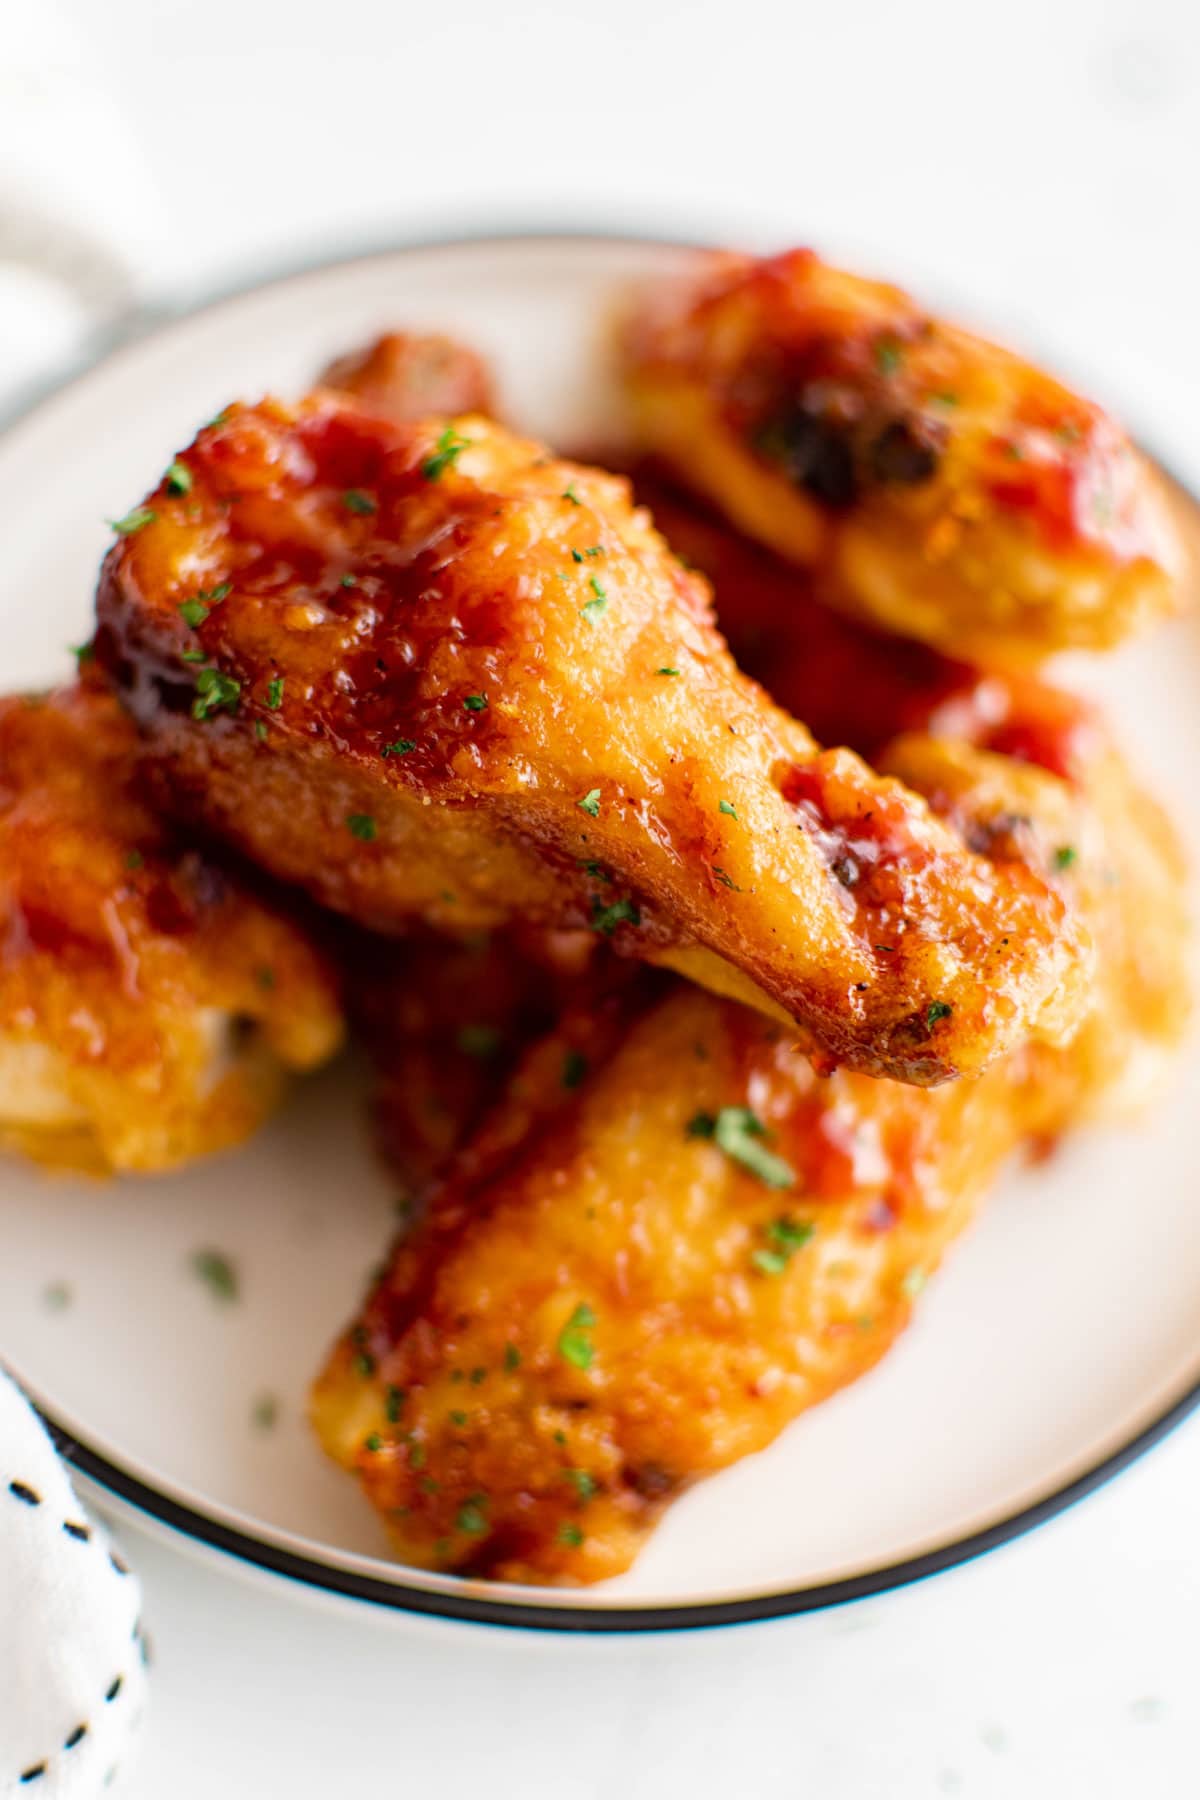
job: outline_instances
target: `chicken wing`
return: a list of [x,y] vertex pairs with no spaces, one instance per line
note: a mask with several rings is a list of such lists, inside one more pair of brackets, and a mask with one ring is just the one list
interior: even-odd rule
[[1030,661],[1066,646],[1105,648],[1179,603],[1183,551],[1162,485],[1105,412],[1004,350],[929,316],[900,290],[833,270],[806,250],[764,259],[729,254],[702,259],[691,275],[643,293],[623,324],[621,347],[636,434],[691,487],[715,500],[736,524],[792,561],[824,571],[830,597],[877,624],[973,658]]
[[[943,804],[973,836],[1008,836],[1034,862],[1056,861],[1077,885],[1101,947],[1093,1010],[1068,1049],[1027,1045],[977,1079],[927,1092],[842,1071],[822,1082],[776,1024],[742,1007],[684,987],[644,1008],[580,1062],[578,1094],[562,1096],[562,1071],[580,1026],[571,1017],[531,1054],[475,1145],[451,1169],[421,1227],[401,1245],[313,1390],[313,1422],[328,1453],[356,1474],[406,1562],[514,1581],[591,1582],[624,1570],[667,1503],[700,1478],[767,1444],[797,1415],[872,1366],[907,1323],[916,1294],[971,1216],[1003,1160],[1023,1143],[1041,1146],[1097,1109],[1105,1113],[1176,1046],[1187,1007],[1186,932],[1177,846],[1169,826],[1105,741],[1095,738],[1071,777],[958,742],[939,765]],[[1030,737],[1064,761],[1075,754],[1033,705]],[[906,772],[931,751],[931,738],[910,732],[889,753]]]
[[178,842],[146,805],[137,781],[137,735],[111,695],[78,687],[53,694],[0,699],[0,1073],[0,1142],[49,1165],[101,1172],[163,1170],[242,1140],[273,1110],[288,1070],[309,1070],[329,1056],[341,1040],[341,1023],[333,970],[302,927],[211,856]]
[[1057,883],[1020,863],[971,853],[900,783],[878,779],[849,751],[819,752],[808,734],[739,673],[711,621],[707,585],[675,560],[619,479],[562,461],[477,416],[403,427],[324,394],[291,409],[273,402],[234,408],[204,430],[144,505],[122,520],[98,590],[97,657],[143,729],[176,810],[225,836],[258,863],[371,929],[397,931],[415,916],[443,929],[484,929],[516,920],[543,930],[590,926],[628,954],[664,961],[707,984],[793,1020],[822,1059],[921,1084],[976,1070],[1031,1031],[1061,1038],[1084,1005],[1090,960],[1086,935]]
[[437,334],[388,332],[362,348],[334,359],[318,376],[316,385],[356,397],[370,408],[400,422],[471,412],[495,414],[493,380],[485,361],[476,352],[456,340]]

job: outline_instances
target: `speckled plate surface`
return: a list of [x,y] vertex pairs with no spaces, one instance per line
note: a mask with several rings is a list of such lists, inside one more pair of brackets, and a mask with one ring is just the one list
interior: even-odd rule
[[[1093,1132],[1040,1170],[1011,1178],[926,1297],[914,1328],[874,1374],[798,1423],[771,1449],[698,1488],[672,1510],[632,1573],[588,1592],[512,1588],[419,1574],[389,1561],[380,1531],[353,1483],[323,1460],[304,1422],[305,1389],[330,1340],[349,1314],[391,1231],[393,1197],[369,1150],[354,1068],[345,1064],[299,1089],[283,1115],[248,1149],[167,1179],[99,1185],[42,1177],[14,1160],[0,1164],[0,1353],[67,1436],[89,1481],[176,1531],[270,1571],[381,1606],[490,1622],[586,1631],[673,1628],[767,1617],[886,1588],[964,1559],[1057,1511],[1142,1451],[1200,1397],[1200,1205],[1200,1056],[1185,1056],[1174,1091],[1140,1129]],[[0,605],[6,688],[66,675],[66,646],[85,636],[107,517],[121,514],[203,419],[233,396],[299,390],[330,355],[388,325],[435,327],[463,335],[495,359],[507,414],[552,440],[602,440],[611,424],[597,350],[606,304],[623,282],[682,254],[671,247],[612,238],[503,238],[391,251],[289,276],[211,305],[114,354],[52,396],[0,437],[0,514],[6,522]],[[1096,669],[1079,664],[1067,672],[1110,701],[1134,755],[1170,800],[1192,843],[1200,843],[1200,624],[1186,619]],[[240,1296],[227,1304],[190,1271],[195,1251],[217,1248],[237,1266]]]

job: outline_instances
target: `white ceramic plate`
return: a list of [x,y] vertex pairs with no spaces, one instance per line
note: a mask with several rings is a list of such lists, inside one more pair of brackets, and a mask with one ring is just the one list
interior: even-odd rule
[[[421,1574],[395,1565],[355,1484],[324,1461],[305,1425],[305,1389],[331,1339],[352,1311],[392,1229],[391,1195],[369,1151],[354,1075],[344,1067],[303,1087],[283,1116],[247,1150],[164,1181],[96,1185],[44,1179],[15,1161],[0,1168],[0,1352],[75,1446],[78,1465],[102,1487],[169,1525],[265,1568],[382,1605],[478,1620],[581,1630],[655,1629],[765,1617],[877,1591],[974,1555],[1068,1504],[1155,1441],[1200,1395],[1200,1208],[1194,1200],[1200,1133],[1200,1057],[1189,1057],[1174,1094],[1142,1130],[1092,1134],[1037,1172],[1014,1177],[926,1297],[913,1330],[875,1373],[795,1425],[775,1447],[698,1488],[672,1510],[631,1574],[586,1592],[507,1588]],[[123,514],[195,428],[233,396],[299,391],[329,356],[392,324],[459,333],[495,359],[507,414],[554,440],[604,439],[610,426],[595,347],[611,293],[630,277],[672,262],[679,250],[623,240],[513,238],[393,251],[289,276],[208,307],[111,356],[45,402],[0,439],[0,618],[7,689],[66,673],[66,646],[87,636],[94,574],[109,537],[102,520]],[[1200,843],[1200,631],[1188,621],[1078,678],[1107,693],[1140,759]],[[191,1253],[211,1246],[234,1258],[241,1274],[241,1302],[224,1307],[188,1272]],[[279,1396],[275,1429],[254,1425],[257,1398]],[[55,1309],[47,1293],[62,1284],[72,1304]]]

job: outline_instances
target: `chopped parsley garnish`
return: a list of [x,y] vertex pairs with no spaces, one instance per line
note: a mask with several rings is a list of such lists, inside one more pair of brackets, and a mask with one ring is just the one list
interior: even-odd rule
[[118,535],[127,536],[135,534],[153,522],[156,517],[155,510],[146,506],[133,509],[121,519],[107,521]]
[[268,735],[268,728],[266,724],[263,720],[259,719],[254,722],[254,734],[257,741],[261,743],[267,741]]
[[191,490],[193,479],[190,469],[176,458],[166,472],[165,485],[167,492],[172,495],[184,495]]
[[595,818],[599,816],[601,791],[598,787],[590,790],[576,802],[579,809],[584,811],[590,817]]
[[585,872],[594,878],[605,882],[611,885],[614,879],[611,872],[600,862],[593,860],[585,860],[578,865],[583,868]]
[[408,754],[417,748],[416,741],[401,738],[382,747],[381,754],[384,758],[393,757],[400,757]]
[[778,1189],[791,1188],[796,1182],[795,1172],[787,1162],[766,1148],[767,1131],[751,1110],[744,1107],[729,1106],[721,1108],[715,1116],[703,1113],[695,1115],[687,1127],[687,1136],[711,1138],[722,1151],[769,1187]]
[[681,673],[678,668],[664,666],[656,669],[656,675],[670,677],[677,676]]
[[224,708],[232,712],[237,710],[242,683],[211,666],[198,671],[195,683],[195,697],[192,707],[192,717],[199,722],[207,719],[215,712]]
[[369,1378],[375,1374],[377,1365],[375,1357],[368,1350],[358,1350],[353,1359],[352,1366],[356,1374],[365,1379]]
[[581,1547],[585,1541],[585,1536],[582,1530],[576,1523],[566,1523],[559,1528],[558,1541],[568,1547],[577,1548]]
[[607,604],[607,592],[594,575],[588,580],[594,596],[580,610],[581,616],[591,619],[597,618],[605,611]]
[[357,515],[364,516],[372,514],[376,511],[376,502],[371,496],[361,489],[354,488],[346,491],[343,497],[343,503],[349,511]]
[[586,548],[584,554],[588,557],[597,557],[604,554],[604,546],[597,544]]
[[957,407],[960,403],[960,397],[956,393],[949,391],[942,391],[934,394],[932,398],[935,402],[948,407]]
[[388,1422],[392,1424],[398,1423],[406,1398],[406,1391],[402,1388],[395,1385],[389,1385],[386,1392],[385,1405],[385,1413]]
[[584,1302],[576,1307],[559,1335],[557,1347],[560,1355],[575,1368],[586,1370],[591,1367],[595,1353],[591,1332],[596,1322],[596,1316],[592,1308]]
[[580,1499],[585,1503],[593,1497],[596,1491],[597,1483],[589,1472],[585,1470],[572,1468],[565,1471],[565,1477],[575,1489]]
[[751,1256],[752,1263],[761,1272],[772,1276],[782,1274],[797,1251],[806,1245],[815,1234],[816,1227],[812,1222],[780,1217],[765,1229],[769,1247],[756,1249]]
[[422,463],[421,472],[426,479],[432,481],[437,480],[446,468],[453,466],[461,452],[468,447],[470,440],[461,437],[452,426],[448,426],[439,436],[433,454]]
[[75,658],[78,666],[82,666],[94,660],[95,656],[95,649],[94,642],[90,640],[76,646],[70,647],[70,652]]
[[573,561],[580,564],[584,561],[583,553],[576,549],[572,548],[570,552]]
[[206,659],[207,653],[202,649],[193,649],[180,652],[181,660],[190,663],[203,663]]
[[487,1370],[484,1366],[479,1366],[474,1368],[470,1371],[469,1380],[472,1385],[479,1385],[487,1378]]
[[279,1404],[277,1396],[270,1393],[263,1393],[254,1400],[251,1413],[252,1423],[257,1430],[265,1432],[273,1429],[277,1422],[279,1414]]
[[376,1453],[383,1448],[383,1440],[381,1435],[376,1432],[372,1432],[364,1439],[364,1449],[371,1454]]
[[463,704],[465,709],[471,712],[481,712],[487,709],[488,704],[487,695],[480,693],[468,694],[464,699]]
[[284,688],[284,677],[275,677],[268,682],[266,692],[266,705],[271,710],[278,710],[282,703]]
[[640,924],[640,911],[634,902],[626,897],[606,906],[597,901],[593,902],[591,929],[604,935],[611,935],[619,924],[628,923],[635,926]]
[[201,599],[196,598],[185,602],[180,605],[178,610],[185,623],[191,628],[196,628],[206,620],[209,615],[209,608]]
[[893,373],[902,365],[904,358],[903,346],[893,337],[884,337],[876,341],[874,348],[874,358],[878,371],[885,376]]
[[456,1039],[457,1047],[463,1053],[481,1061],[487,1061],[495,1056],[503,1045],[503,1035],[496,1027],[480,1023],[471,1023],[459,1028]]
[[739,893],[744,891],[732,878],[724,868],[714,865],[712,871],[719,882],[732,891]]
[[466,1501],[459,1510],[456,1520],[456,1529],[470,1535],[481,1535],[487,1531],[488,1525],[486,1516],[487,1496],[483,1494],[477,1494]]
[[1078,850],[1073,845],[1061,845],[1054,851],[1054,865],[1057,870],[1062,871],[1072,866],[1078,860]]
[[505,1348],[503,1361],[505,1370],[512,1372],[520,1366],[522,1356],[516,1346],[510,1343]]
[[573,481],[562,493],[561,498],[576,506],[581,506],[582,503],[574,489]]
[[580,1085],[588,1073],[589,1065],[587,1057],[575,1049],[570,1049],[564,1054],[562,1073],[562,1086],[568,1090],[573,1090]]
[[465,1411],[458,1409],[454,1409],[449,1412],[449,1418],[454,1425],[461,1428],[467,1424],[468,1416]]
[[722,799],[719,803],[719,812],[738,821],[738,814],[734,805],[726,800]]
[[127,852],[124,858],[124,865],[127,870],[134,871],[140,870],[144,865],[144,855],[135,849]]
[[932,1030],[937,1023],[951,1016],[953,1009],[952,1004],[938,1000],[930,1003],[925,1016],[925,1023],[928,1030]]
[[238,1299],[239,1287],[236,1269],[230,1258],[218,1250],[206,1248],[195,1251],[188,1261],[193,1274],[207,1285],[213,1297],[219,1302],[229,1305]]
[[357,577],[352,573],[346,573],[341,577],[339,585],[344,589],[352,588],[356,585]]
[[375,840],[377,831],[375,819],[370,815],[361,813],[352,813],[346,817],[346,824],[352,836],[363,842],[371,842]]

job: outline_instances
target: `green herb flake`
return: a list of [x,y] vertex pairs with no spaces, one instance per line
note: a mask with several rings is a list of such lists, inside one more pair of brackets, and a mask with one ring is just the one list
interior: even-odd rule
[[608,598],[606,590],[595,576],[591,576],[588,581],[594,597],[586,603],[580,610],[581,616],[591,619],[597,618],[606,610]]
[[503,1034],[496,1027],[481,1023],[468,1023],[459,1029],[456,1036],[457,1048],[463,1053],[479,1061],[487,1061],[495,1057],[503,1046]]
[[568,1547],[575,1548],[581,1547],[585,1541],[585,1535],[581,1528],[575,1523],[565,1523],[560,1528],[558,1534],[558,1542]]
[[423,1443],[411,1440],[408,1447],[408,1462],[411,1469],[418,1471],[425,1466],[427,1452]]
[[874,347],[874,358],[877,370],[885,377],[894,373],[902,366],[904,359],[904,350],[902,345],[895,337],[885,336],[877,340]]
[[626,897],[607,906],[602,905],[599,901],[593,902],[591,929],[605,936],[610,936],[621,922],[636,926],[641,922],[640,911],[634,902]]
[[383,1437],[377,1432],[371,1432],[364,1440],[364,1449],[369,1453],[375,1454],[383,1448]]
[[469,1499],[460,1507],[456,1519],[456,1529],[468,1535],[482,1535],[488,1530],[488,1524],[486,1514],[488,1499],[485,1494],[477,1494]]
[[755,1250],[751,1257],[752,1264],[763,1273],[774,1276],[782,1273],[798,1250],[804,1247],[815,1234],[816,1226],[810,1221],[798,1221],[784,1216],[772,1222],[766,1229],[767,1247]]
[[585,1303],[580,1303],[574,1310],[559,1335],[557,1347],[560,1355],[575,1368],[585,1371],[591,1367],[595,1353],[591,1332],[596,1322],[596,1316],[592,1308]]
[[124,858],[124,867],[130,871],[136,871],[144,868],[144,855],[135,849],[127,852]]
[[177,496],[186,494],[192,489],[193,479],[190,469],[176,458],[167,470],[165,478],[165,486],[168,493]]
[[183,603],[179,606],[179,612],[186,625],[193,629],[198,627],[208,618],[210,609],[204,602],[197,598]]
[[570,552],[573,561],[578,564],[582,564],[584,558],[583,553],[576,549],[572,548]]
[[486,710],[488,706],[487,696],[482,693],[473,693],[466,696],[463,701],[463,705],[466,710],[476,713]]
[[713,864],[712,873],[721,884],[732,891],[741,894],[744,890],[737,884],[723,867]]
[[584,556],[593,558],[598,557],[604,554],[604,545],[596,544],[585,549]]
[[192,714],[194,720],[203,721],[219,710],[226,709],[234,713],[237,709],[241,690],[241,682],[213,667],[208,667],[200,670],[196,677]]
[[359,1350],[355,1355],[352,1362],[354,1373],[367,1380],[375,1374],[377,1366],[375,1357],[368,1350]]
[[417,748],[416,741],[402,738],[383,746],[381,752],[382,758],[406,756]]
[[582,1082],[588,1073],[589,1063],[587,1057],[575,1049],[570,1049],[564,1054],[562,1070],[562,1086],[568,1090],[575,1090]]
[[727,800],[723,799],[719,802],[719,812],[723,815],[728,816],[739,822],[739,817],[735,806]]
[[361,516],[367,516],[373,514],[377,510],[375,500],[363,490],[356,488],[344,492],[343,503],[351,513]]
[[251,1421],[255,1429],[264,1433],[273,1429],[277,1423],[279,1415],[279,1400],[273,1393],[263,1393],[254,1399],[251,1410]]
[[142,506],[132,510],[122,518],[108,521],[113,531],[123,537],[135,534],[154,522],[156,514],[152,507]]
[[938,1000],[930,1003],[925,1015],[926,1028],[931,1031],[936,1024],[952,1015],[953,1008],[950,1003]]
[[[737,1106],[727,1106],[720,1109],[712,1120],[711,1138],[724,1153],[769,1187],[784,1190],[795,1185],[796,1173],[787,1162],[767,1148],[768,1132],[750,1109]],[[708,1131],[700,1129],[699,1122],[709,1115],[698,1115],[688,1125],[688,1136],[709,1136]]]
[[574,483],[572,482],[562,493],[561,498],[578,507],[582,505],[582,502],[575,491]]
[[597,1488],[597,1483],[591,1474],[586,1470],[572,1468],[565,1471],[565,1478],[574,1488],[581,1501],[585,1503],[593,1497]]
[[710,1140],[714,1137],[716,1126],[716,1116],[707,1112],[699,1112],[689,1120],[685,1129],[685,1136],[689,1138],[698,1138]]
[[282,703],[284,690],[284,677],[275,677],[268,681],[266,692],[266,705],[271,710],[278,710]]
[[666,677],[675,677],[679,676],[680,672],[678,668],[668,666],[664,666],[657,669],[655,672],[657,676]]
[[263,720],[259,719],[254,722],[254,733],[255,737],[258,742],[266,742],[268,737],[268,728],[266,724]]
[[509,1343],[505,1348],[503,1359],[503,1365],[506,1371],[515,1371],[521,1364],[521,1354],[515,1345]]
[[1078,849],[1071,845],[1061,845],[1054,852],[1054,865],[1057,871],[1064,871],[1072,866],[1078,859]]
[[948,407],[957,407],[960,403],[960,398],[957,393],[950,391],[942,391],[933,394],[931,399],[938,404]]
[[579,809],[583,811],[591,818],[598,818],[600,810],[601,789],[597,787],[590,790],[576,802]]
[[199,664],[206,662],[207,654],[203,649],[190,649],[180,652],[180,659],[190,664]]
[[239,1298],[239,1284],[235,1266],[229,1257],[216,1249],[205,1248],[193,1252],[189,1260],[189,1266],[193,1275],[207,1286],[215,1300],[223,1304],[231,1304]]
[[76,646],[70,646],[70,652],[75,658],[78,666],[81,667],[93,661],[95,657],[95,644],[90,640]]
[[460,1428],[466,1426],[468,1419],[468,1414],[464,1411],[460,1409],[454,1409],[449,1412],[449,1416],[450,1420],[455,1426]]
[[470,440],[460,436],[451,425],[443,430],[438,439],[433,454],[422,463],[421,472],[427,480],[436,481],[447,467],[452,467],[463,450],[469,446]]
[[371,815],[360,813],[352,813],[346,817],[346,825],[352,836],[362,842],[371,842],[375,840],[377,833],[376,822]]
[[399,1422],[401,1412],[406,1400],[406,1390],[396,1385],[389,1385],[386,1391],[385,1404],[385,1413],[388,1423],[395,1424]]

